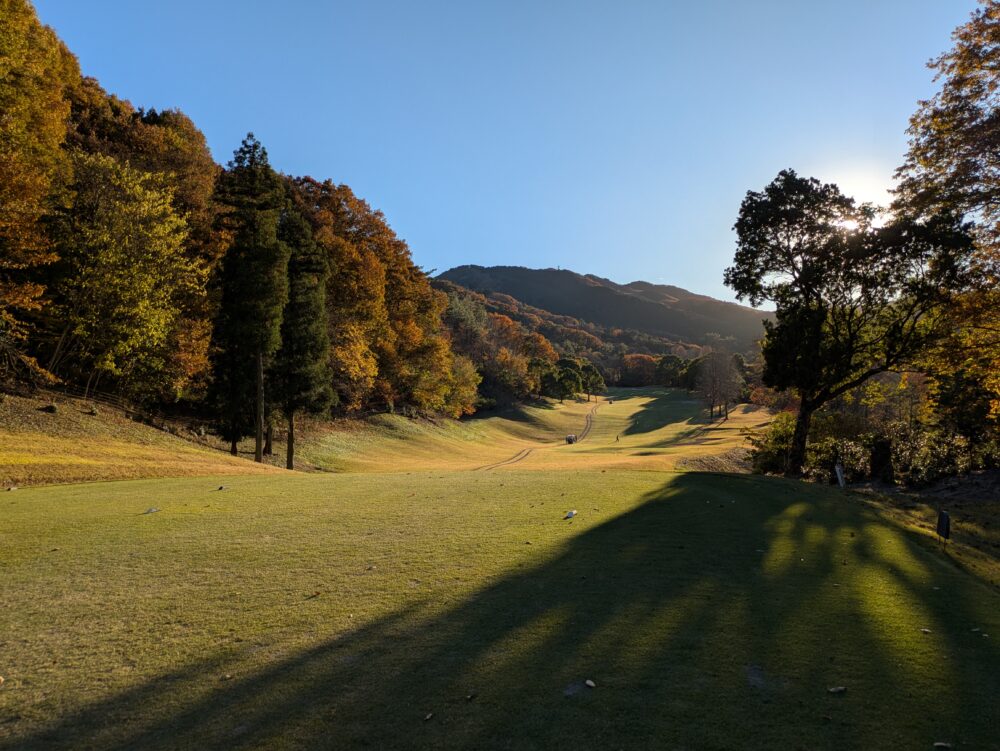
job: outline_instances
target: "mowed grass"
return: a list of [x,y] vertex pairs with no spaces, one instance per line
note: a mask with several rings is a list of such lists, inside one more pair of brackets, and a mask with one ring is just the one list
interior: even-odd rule
[[[646,388],[642,389],[614,389],[594,400],[572,400],[522,407],[467,420],[433,423],[386,415],[363,422],[343,422],[328,426],[312,426],[298,453],[309,465],[327,470],[354,472],[391,472],[437,468],[454,470],[493,468],[506,470],[615,469],[671,469],[692,458],[718,456],[744,445],[744,428],[761,428],[771,417],[764,410],[746,405],[733,409],[728,420],[709,419],[702,403],[681,389]],[[567,434],[579,435],[583,440],[571,445],[564,441]],[[280,435],[276,455],[284,455]]]
[[[671,389],[617,389],[596,400],[545,401],[461,421],[410,419],[397,415],[377,415],[364,420],[341,420],[330,423],[303,420],[297,449],[298,469],[340,472],[383,472],[482,469],[503,463],[503,468],[548,470],[572,468],[636,469],[671,469],[693,458],[720,456],[744,443],[743,428],[760,426],[770,419],[765,412],[744,406],[734,410],[728,421],[709,421],[701,404],[683,391]],[[210,436],[193,440],[195,434],[180,423],[172,427],[188,439],[134,421],[116,409],[102,405],[94,416],[87,401],[49,395],[39,400],[8,396],[0,404],[0,486],[31,486],[107,480],[283,472],[285,452],[284,433],[279,424],[271,464],[258,465],[248,460],[253,454],[252,439],[242,442],[240,458],[230,456],[224,444]],[[566,434],[586,435],[580,444],[566,445]],[[55,400],[58,410],[54,415],[39,409]]]
[[132,749],[445,748],[930,749],[935,741],[978,750],[1000,748],[1000,595],[837,490],[766,478],[673,472],[571,469],[265,476],[212,479],[138,481],[24,490],[0,497],[0,740],[0,748]]

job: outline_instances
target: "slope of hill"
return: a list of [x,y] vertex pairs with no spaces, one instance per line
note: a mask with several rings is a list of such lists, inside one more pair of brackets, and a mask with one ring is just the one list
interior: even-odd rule
[[189,440],[131,419],[122,410],[102,404],[95,409],[91,402],[55,394],[43,394],[36,398],[0,394],[0,487],[70,483],[120,479],[242,474],[277,473],[282,470],[231,456],[211,446],[209,438],[200,446],[192,433]]
[[762,322],[769,314],[743,306],[692,293],[677,287],[640,282],[623,285],[592,275],[582,275],[568,270],[538,269],[505,266],[487,267],[468,265],[446,271],[437,277],[479,292],[506,294],[528,305],[604,326],[637,330],[654,336],[671,338],[687,342],[702,343],[710,332],[733,338],[739,347],[750,347],[763,333]]

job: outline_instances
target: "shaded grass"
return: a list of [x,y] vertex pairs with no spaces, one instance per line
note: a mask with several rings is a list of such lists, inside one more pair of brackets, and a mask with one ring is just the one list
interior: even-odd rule
[[[927,748],[940,739],[967,748],[999,748],[1000,595],[838,491],[781,480],[693,473],[511,471],[232,478],[220,493],[214,480],[173,480],[26,490],[2,501],[0,541],[0,650],[6,682],[0,692],[0,748],[651,748]],[[830,686],[847,686],[841,698],[826,693]],[[569,507],[581,512],[570,522],[560,518]]]

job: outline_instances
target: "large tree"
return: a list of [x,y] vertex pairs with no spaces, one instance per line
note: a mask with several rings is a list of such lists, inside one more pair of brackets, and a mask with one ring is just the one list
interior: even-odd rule
[[236,453],[238,441],[252,431],[255,435],[255,461],[262,462],[265,412],[264,374],[269,361],[280,345],[282,315],[288,294],[288,248],[278,237],[279,216],[286,203],[283,180],[270,166],[265,149],[251,132],[244,140],[219,180],[217,198],[223,209],[220,219],[221,228],[233,238],[222,260],[220,274],[221,300],[214,331],[213,380],[213,399],[221,411],[221,435],[230,442],[232,454]]
[[165,342],[178,316],[178,299],[203,286],[203,270],[184,255],[185,224],[172,208],[172,191],[161,176],[141,172],[120,163],[110,156],[79,154],[74,155],[73,203],[53,223],[60,260],[53,268],[51,319],[60,334],[47,362],[50,372],[85,377],[88,385],[105,373],[125,383],[142,361]]
[[334,399],[329,363],[330,345],[327,333],[325,287],[328,268],[325,255],[314,242],[310,226],[297,210],[289,206],[282,219],[278,236],[291,249],[288,267],[289,291],[281,325],[281,346],[276,355],[272,369],[274,381],[273,401],[279,405],[287,422],[286,463],[287,469],[294,469],[295,433],[295,415],[301,411],[317,413],[330,407]]
[[44,287],[37,280],[38,268],[56,259],[42,220],[53,208],[55,195],[68,174],[68,162],[61,147],[66,136],[69,105],[64,92],[80,76],[75,60],[50,29],[40,23],[30,2],[23,0],[0,0],[0,375],[42,374],[35,361],[24,353],[25,313],[41,308]]
[[943,334],[946,321],[942,313],[967,282],[967,263],[973,247],[966,227],[949,214],[935,214],[919,221],[899,216],[886,226],[875,226],[875,212],[869,205],[858,206],[835,186],[785,170],[761,192],[748,191],[735,226],[738,240],[734,263],[725,273],[725,283],[756,307],[766,301],[776,305],[775,320],[765,322],[763,382],[771,387],[796,390],[800,403],[787,469],[794,473],[802,469],[811,417],[823,404],[881,372],[903,368]]
[[975,258],[977,285],[966,295],[951,317],[952,336],[927,364],[945,392],[951,392],[959,381],[984,390],[994,422],[1000,421],[1000,215],[1000,0],[984,0],[968,22],[953,32],[954,47],[929,63],[941,87],[932,99],[922,101],[910,121],[908,155],[898,173],[897,208],[902,211],[923,214],[944,210],[972,216],[977,220],[975,232],[979,247]]

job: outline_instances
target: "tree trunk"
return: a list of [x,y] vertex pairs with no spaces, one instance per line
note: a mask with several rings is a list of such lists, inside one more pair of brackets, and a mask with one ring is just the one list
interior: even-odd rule
[[264,405],[263,360],[263,353],[258,349],[257,358],[257,387],[256,410],[255,462],[262,463],[263,459]]
[[47,369],[50,373],[54,373],[57,365],[62,355],[64,344],[71,328],[70,324],[67,324],[60,337],[50,359]]
[[238,443],[237,439],[232,439],[230,445],[230,453],[234,456],[238,456]]
[[290,412],[288,415],[288,429],[286,447],[286,468],[290,470],[294,470],[294,412]]
[[805,461],[808,432],[814,408],[809,402],[803,401],[800,406],[792,439],[786,470],[789,474],[796,475],[800,474]]
[[728,402],[724,400],[723,404],[724,416],[724,420],[728,420]]
[[268,422],[265,435],[265,442],[263,452],[264,456],[273,456],[273,436],[274,428],[272,422]]

